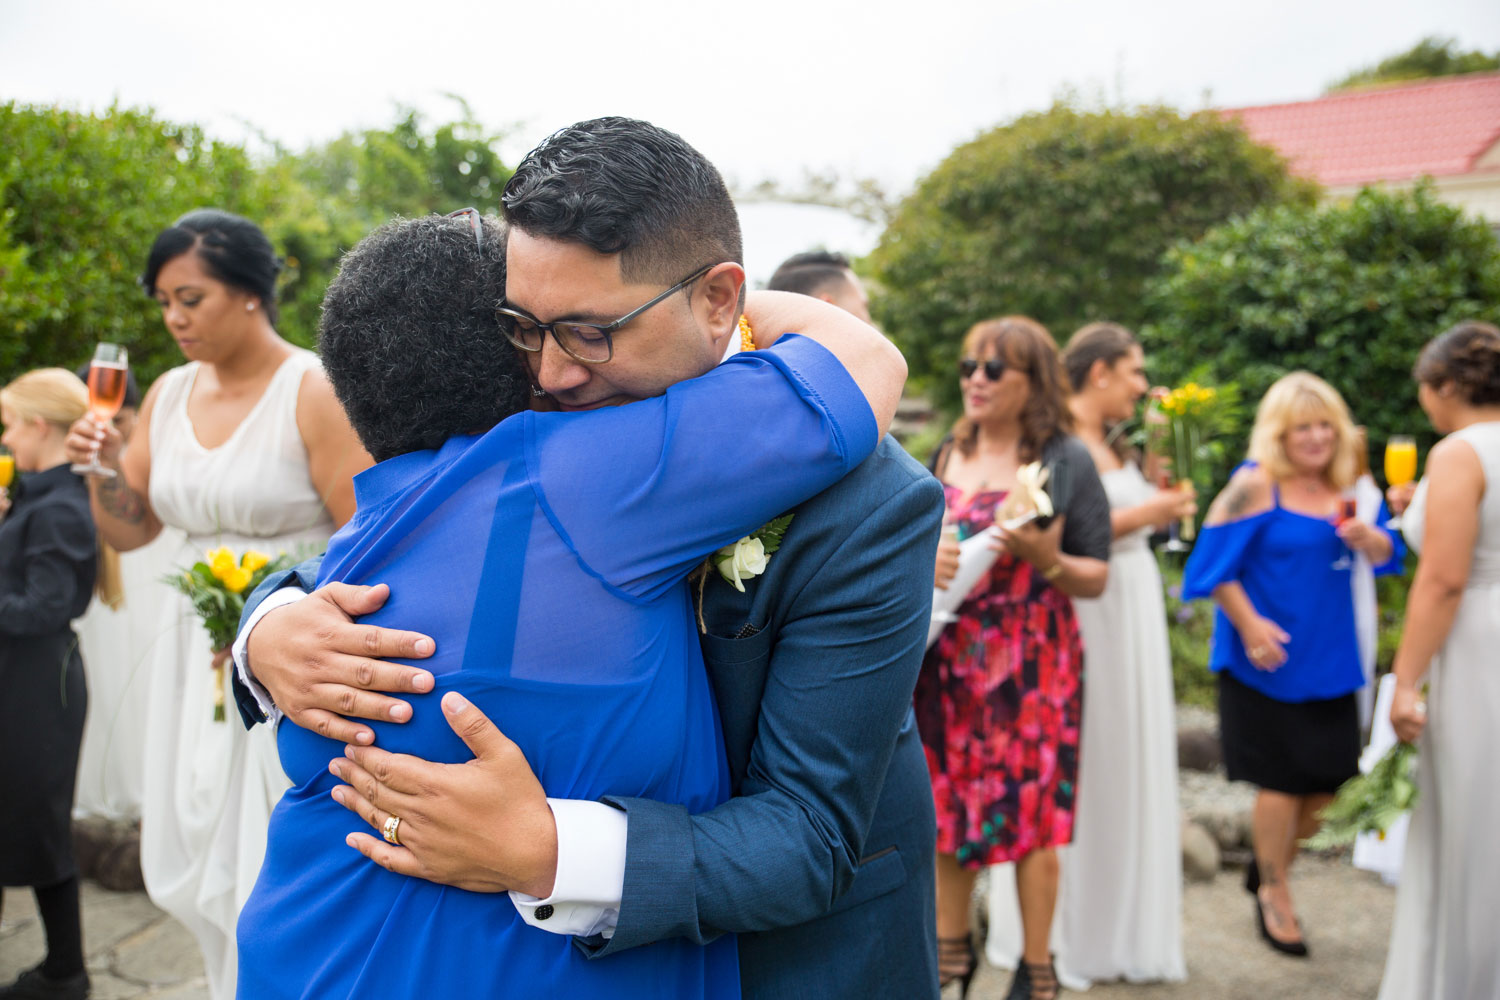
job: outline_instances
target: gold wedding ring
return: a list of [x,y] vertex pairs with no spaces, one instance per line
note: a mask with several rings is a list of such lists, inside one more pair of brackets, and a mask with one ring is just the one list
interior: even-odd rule
[[382,833],[384,840],[393,845],[401,846],[401,842],[399,838],[399,827],[401,823],[401,819],[394,815],[388,817],[383,826]]

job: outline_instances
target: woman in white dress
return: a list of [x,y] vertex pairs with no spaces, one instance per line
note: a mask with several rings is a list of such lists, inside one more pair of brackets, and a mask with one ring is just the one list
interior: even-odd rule
[[[71,457],[84,460],[95,449],[118,476],[89,480],[93,510],[102,537],[121,552],[139,548],[169,526],[187,535],[174,563],[185,566],[220,544],[238,553],[250,547],[270,555],[321,545],[353,511],[352,475],[370,465],[313,354],[285,342],[274,330],[277,258],[265,235],[249,221],[214,209],[190,213],[156,237],[142,283],[162,307],[164,323],[190,362],[159,377],[147,394],[140,417],[146,428],[122,451],[118,432],[87,417],[75,424],[68,440]],[[229,704],[227,721],[214,721],[215,674],[229,651],[215,651],[186,598],[170,600],[150,670],[142,834],[142,869],[151,898],[193,931],[203,955],[213,997],[232,997],[236,977],[235,924],[260,868],[269,813],[286,786],[269,727],[246,732]]]
[[1132,417],[1148,389],[1142,349],[1130,331],[1113,323],[1093,323],[1074,333],[1063,355],[1073,392],[1070,402],[1077,434],[1089,447],[1110,500],[1114,535],[1108,584],[1101,598],[1074,600],[1084,643],[1086,677],[1076,826],[1069,863],[1064,867],[1060,935],[1067,972],[1088,980],[1175,981],[1186,978],[1182,946],[1180,825],[1177,787],[1174,695],[1161,578],[1147,540],[1152,530],[1196,511],[1193,494],[1189,489],[1158,490],[1149,483],[1119,437],[1110,433]]
[[[1500,950],[1495,947],[1493,909],[1500,892],[1500,869],[1495,865],[1494,836],[1500,825],[1500,800],[1493,772],[1500,755],[1500,674],[1495,653],[1500,647],[1500,358],[1500,329],[1472,320],[1459,324],[1426,345],[1417,363],[1418,398],[1436,430],[1447,436],[1430,451],[1424,477],[1403,517],[1405,535],[1421,556],[1408,601],[1404,633],[1392,668],[1397,680],[1390,717],[1399,739],[1419,742],[1418,801],[1411,821],[1380,1000],[1500,997]],[[1429,689],[1425,701],[1419,689],[1425,677]]]
[[[174,593],[161,579],[173,569],[182,541],[180,532],[163,531],[154,542],[125,554],[100,549],[100,585],[87,613],[74,624],[91,696],[78,769],[74,815],[135,822],[139,820],[144,779],[149,673],[157,639],[162,633],[162,604]],[[124,401],[112,422],[127,445],[138,422],[141,399],[132,371],[128,373]],[[79,379],[87,380],[88,365],[78,370]],[[113,574],[112,585],[104,582]]]

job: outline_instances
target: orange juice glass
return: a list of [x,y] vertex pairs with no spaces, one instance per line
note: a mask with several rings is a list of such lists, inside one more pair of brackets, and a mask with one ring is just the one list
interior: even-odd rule
[[1392,486],[1400,486],[1408,484],[1416,478],[1417,464],[1417,452],[1415,439],[1405,436],[1396,436],[1388,440],[1384,456],[1384,469],[1388,484]]

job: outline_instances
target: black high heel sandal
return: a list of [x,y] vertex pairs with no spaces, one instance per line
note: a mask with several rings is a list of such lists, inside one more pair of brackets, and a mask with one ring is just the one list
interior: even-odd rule
[[1023,959],[1019,961],[1006,1000],[1054,1000],[1062,994],[1062,988],[1056,974],[1054,961],[1050,958],[1046,965],[1029,963]]
[[1252,856],[1246,869],[1244,886],[1248,893],[1258,896],[1258,890],[1260,886],[1260,877],[1257,860]]
[[[955,981],[960,982],[960,998],[967,998],[972,981],[978,967],[978,954],[972,936],[966,935],[962,937],[938,937],[939,985],[940,989]],[[945,963],[950,969],[956,969],[961,959],[965,964],[962,971],[943,972]]]

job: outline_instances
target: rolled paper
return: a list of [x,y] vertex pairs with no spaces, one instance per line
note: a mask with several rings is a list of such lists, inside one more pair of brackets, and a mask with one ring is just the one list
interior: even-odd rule
[[[998,558],[999,553],[993,548],[993,543],[998,542],[998,534],[993,526],[960,542],[959,565],[955,576],[946,589],[934,588],[932,617],[926,644],[927,649],[932,646],[947,626],[957,620],[956,612]],[[1008,527],[1013,526],[1012,522],[1007,522]]]

